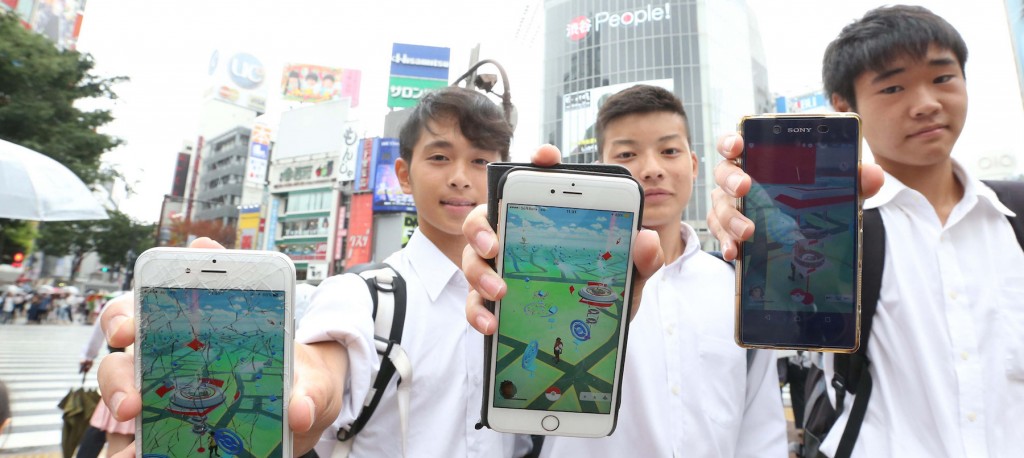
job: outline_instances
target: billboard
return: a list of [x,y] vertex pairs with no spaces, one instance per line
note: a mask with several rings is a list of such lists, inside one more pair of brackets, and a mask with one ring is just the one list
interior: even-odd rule
[[568,156],[575,153],[587,153],[598,154],[597,148],[595,126],[599,108],[607,98],[622,90],[636,85],[643,84],[661,87],[673,92],[673,79],[668,79],[655,80],[625,83],[590,89],[567,94],[563,96],[562,146],[560,146],[563,156]]
[[370,262],[372,258],[371,242],[373,221],[372,201],[373,197],[371,194],[356,194],[352,195],[347,241],[345,267],[347,269],[359,264]]
[[412,195],[404,193],[396,175],[394,163],[400,157],[399,140],[391,138],[382,138],[377,152],[373,207],[374,212],[415,212],[415,206]]
[[191,155],[188,153],[180,152],[177,157],[171,195],[175,197],[183,197],[185,191],[188,175],[188,170],[191,160]]
[[283,100],[303,102],[319,102],[349,98],[353,107],[358,106],[361,77],[361,71],[307,64],[286,64],[283,71],[281,87]]
[[1022,102],[1024,102],[1024,0],[1006,0],[1006,6],[1011,40],[1017,66],[1018,78],[1021,90]]
[[245,182],[249,184],[261,185],[265,183],[267,179],[267,169],[269,164],[269,160],[271,137],[271,129],[267,126],[263,124],[255,124],[251,133],[246,171]]
[[262,62],[256,57],[248,53],[216,50],[211,55],[208,65],[208,73],[211,78],[211,86],[208,92],[208,97],[219,100],[260,113],[266,112],[266,101],[268,86],[265,81],[265,68]]
[[341,157],[348,141],[355,141],[355,132],[348,138],[345,132],[346,126],[355,126],[349,117],[350,111],[348,100],[338,100],[306,105],[283,112],[275,134],[274,154],[275,160],[326,153],[336,159]]
[[32,30],[46,37],[62,50],[74,50],[82,24],[85,0],[22,0],[13,2],[9,0],[3,2],[11,7],[22,20]]
[[817,90],[812,92],[792,97],[787,97],[781,96],[776,98],[776,112],[781,113],[821,113],[834,111],[826,97],[823,90]]
[[280,200],[271,196],[270,210],[269,209],[265,226],[265,250],[276,250],[275,244],[278,227],[278,216],[280,205]]
[[450,48],[397,43],[393,43],[390,72],[390,76],[406,76],[415,78],[448,80],[450,61]]
[[360,148],[357,152],[356,175],[353,189],[353,193],[368,192],[374,189],[375,166],[381,139],[375,137],[363,139],[360,143]]
[[448,85],[450,58],[450,48],[394,43],[392,51],[388,98],[388,107],[397,108],[406,108],[415,106],[421,96],[429,92]]
[[237,228],[236,244],[235,249],[249,250],[256,249],[256,245],[260,222],[260,206],[253,206],[255,207],[244,208],[240,211]]
[[415,230],[418,225],[418,215],[414,213],[404,215],[403,220],[403,229],[402,246],[403,248],[407,245],[413,234]]
[[344,123],[343,138],[343,150],[338,170],[338,181],[355,181],[358,158],[358,153],[360,148],[359,135],[359,127],[358,123],[354,121]]
[[343,252],[343,244],[344,238],[347,234],[347,229],[345,225],[346,212],[347,210],[345,206],[341,206],[338,210],[335,228],[335,236],[333,260],[341,260]]

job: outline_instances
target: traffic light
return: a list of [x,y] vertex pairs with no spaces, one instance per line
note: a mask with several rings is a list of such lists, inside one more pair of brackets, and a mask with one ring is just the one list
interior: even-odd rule
[[20,268],[24,259],[24,254],[21,252],[16,252],[13,257],[12,267],[16,268]]

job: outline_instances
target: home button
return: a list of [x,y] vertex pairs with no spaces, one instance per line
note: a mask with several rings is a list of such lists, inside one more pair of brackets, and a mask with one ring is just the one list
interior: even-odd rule
[[544,430],[549,431],[555,431],[559,426],[559,420],[556,416],[548,415],[542,419],[541,425]]

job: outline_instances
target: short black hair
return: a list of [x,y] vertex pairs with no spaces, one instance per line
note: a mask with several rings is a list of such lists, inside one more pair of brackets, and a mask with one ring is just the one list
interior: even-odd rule
[[926,58],[929,46],[933,45],[952,51],[958,60],[963,73],[967,58],[967,47],[959,32],[943,18],[920,6],[897,5],[872,9],[861,19],[844,27],[839,36],[828,45],[823,60],[822,79],[826,96],[839,95],[856,111],[856,96],[854,92],[854,82],[859,75],[868,70],[880,72],[893,60],[902,56],[908,56],[915,59]]
[[690,132],[688,119],[681,101],[671,92],[661,87],[649,85],[636,85],[621,91],[607,99],[601,106],[597,116],[596,133],[598,148],[598,158],[603,156],[604,132],[608,124],[621,117],[634,114],[643,114],[655,112],[666,112],[678,114],[682,117],[687,132],[687,141],[690,141]]
[[304,79],[307,80],[319,81],[319,77],[316,73],[310,72],[311,73],[307,73]]
[[324,81],[328,80],[328,79],[332,81],[332,82],[335,81],[335,77],[331,74],[325,74],[322,79]]
[[460,87],[446,87],[424,95],[420,100],[401,129],[399,137],[401,158],[411,165],[413,149],[420,139],[422,129],[433,133],[428,122],[455,119],[462,134],[473,146],[482,150],[499,151],[502,161],[508,160],[513,130],[500,107],[481,93]]

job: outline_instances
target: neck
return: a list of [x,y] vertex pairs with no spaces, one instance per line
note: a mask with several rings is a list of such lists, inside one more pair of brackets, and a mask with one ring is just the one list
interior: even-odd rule
[[467,244],[465,237],[461,235],[450,235],[434,229],[429,229],[425,226],[420,226],[420,230],[426,238],[432,242],[439,250],[461,270],[461,264],[463,252]]
[[685,246],[681,236],[681,220],[658,227],[646,227],[649,229],[656,231],[659,236],[662,249],[664,253],[665,265],[672,263],[681,256],[684,250]]
[[907,186],[919,192],[929,201],[943,225],[954,207],[963,198],[964,188],[954,173],[952,159],[940,163],[926,166],[909,166],[882,160],[878,162],[884,170],[899,180]]

